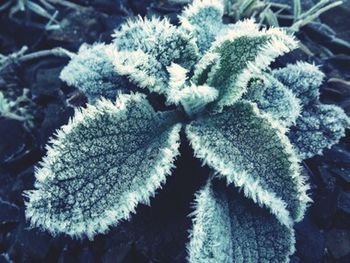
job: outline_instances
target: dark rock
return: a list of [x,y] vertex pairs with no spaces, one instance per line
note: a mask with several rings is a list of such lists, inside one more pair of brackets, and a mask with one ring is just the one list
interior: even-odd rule
[[271,68],[275,69],[276,68],[284,67],[288,64],[292,64],[298,62],[296,61],[304,60],[302,61],[308,60],[308,56],[300,49],[296,49],[279,57],[271,64]]
[[9,119],[5,119],[0,117],[0,163],[6,161],[10,159],[15,155],[21,152],[25,151],[26,145],[25,146],[26,138],[26,134],[24,130],[21,122]]
[[121,245],[114,247],[106,251],[102,261],[105,263],[120,263],[124,262],[127,255],[129,254],[132,247],[131,245],[125,245],[121,244]]
[[325,189],[320,189],[317,194],[318,195],[314,198],[314,202],[310,209],[310,212],[313,220],[319,227],[324,228],[329,228],[333,222],[337,210],[336,207],[339,191],[337,190],[332,191]]
[[325,241],[322,232],[313,224],[308,216],[306,216],[303,221],[299,223],[295,226],[296,234],[296,245],[297,255],[303,263],[309,263],[320,262],[325,252]]
[[333,191],[336,186],[336,180],[332,173],[329,170],[329,169],[328,165],[323,164],[318,167],[318,169],[320,176],[321,181],[325,188],[331,191]]
[[46,108],[45,109],[45,116],[44,120],[41,125],[39,142],[43,147],[47,142],[49,137],[51,137],[56,129],[60,128],[62,125],[67,124],[69,118],[73,115],[74,111],[72,108],[68,108],[63,105],[57,104],[51,104]]
[[331,253],[332,255],[335,259],[339,259],[346,256],[350,254],[350,231],[347,229],[332,229],[326,233],[326,244],[328,249]]
[[143,16],[146,15],[148,7],[149,7],[152,2],[152,0],[146,0],[142,1],[136,0],[129,0],[129,4],[131,9],[132,9],[134,13],[139,14]]
[[339,145],[335,145],[330,149],[325,149],[323,155],[327,162],[331,162],[337,166],[340,164],[350,164],[350,152],[345,149],[338,144]]
[[0,197],[0,223],[1,225],[9,223],[15,223],[19,222],[19,208],[15,205],[3,200]]
[[126,257],[123,261],[123,263],[151,263],[151,260],[150,260],[142,253],[135,247],[137,246],[133,246]]
[[62,83],[61,82],[59,78],[59,75],[62,69],[62,67],[47,68],[47,64],[45,68],[39,68],[36,73],[36,79],[34,83],[31,88],[32,96],[37,99],[42,100],[44,99],[42,98],[50,98],[54,99],[59,98],[62,96],[62,92],[60,88]]
[[341,178],[348,183],[350,183],[350,170],[349,168],[339,167],[335,167],[331,169],[332,173],[339,177],[340,178]]
[[89,248],[84,248],[79,257],[79,258],[78,262],[81,263],[94,263],[95,261],[94,256],[92,252]]
[[325,61],[326,64],[331,64],[327,66],[329,66],[336,67],[339,71],[343,78],[344,77],[349,76],[350,73],[348,69],[350,61],[350,57],[349,55],[341,54],[342,55],[337,55],[333,56],[326,60]]
[[331,29],[330,27],[325,24],[317,22],[315,23],[309,24],[303,28],[303,30],[307,35],[311,39],[316,43],[325,47],[332,51],[333,54],[350,54],[350,44],[347,42],[341,39],[336,36],[336,32]]
[[350,192],[343,192],[339,194],[337,205],[338,209],[339,209],[344,212],[350,215]]
[[[62,45],[69,46],[69,50],[77,50],[82,43],[86,43],[91,44],[98,41],[103,42],[105,41],[110,42],[110,36],[114,29],[122,23],[125,19],[119,16],[115,16],[113,20],[109,19],[107,15],[98,11],[91,7],[77,9],[67,14],[64,18],[60,23],[61,29],[49,32],[49,39],[53,41],[57,41],[62,43]],[[127,10],[123,10],[124,13],[128,12]]]
[[39,230],[36,228],[34,229],[29,229],[31,230],[25,229],[23,230],[17,241],[20,245],[22,248],[23,253],[23,257],[26,258],[33,260],[43,260],[47,255],[49,251],[51,244],[51,240],[52,240],[51,236],[47,233]]
[[106,0],[91,0],[89,4],[89,5],[94,7],[98,10],[104,13],[106,13],[110,15],[119,15],[117,16],[124,15],[130,15],[129,5],[128,4],[128,0],[118,0],[114,1]]
[[80,249],[76,248],[78,247],[76,246],[71,247],[65,246],[60,255],[58,259],[58,263],[74,263],[78,262],[79,258],[79,255]]
[[336,30],[337,34],[346,41],[350,41],[350,35],[347,24],[348,26],[350,22],[349,11],[350,13],[350,1],[348,0],[344,0],[342,5],[338,6],[335,8],[328,11],[320,16],[321,20],[326,23],[330,26],[335,30]]
[[179,22],[178,15],[184,7],[185,3],[180,4],[178,0],[177,4],[176,1],[156,1],[151,4],[148,8],[148,14],[151,15],[161,16],[161,17],[165,16],[169,19],[171,23],[175,25],[179,25]]

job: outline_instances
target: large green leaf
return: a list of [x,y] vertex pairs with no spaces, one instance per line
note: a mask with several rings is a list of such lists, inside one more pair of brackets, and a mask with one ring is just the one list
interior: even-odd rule
[[312,157],[317,154],[322,154],[323,149],[328,148],[339,142],[340,138],[345,137],[345,129],[350,127],[350,119],[340,107],[333,105],[316,104],[312,106],[305,108],[301,115],[297,120],[296,124],[292,127],[288,135],[291,141],[295,146],[301,158],[304,159]]
[[[216,54],[219,59],[214,66],[210,64],[210,72],[206,75],[208,76],[207,83],[208,85],[218,89],[220,93],[217,105],[220,111],[225,105],[231,105],[239,99],[246,90],[248,83],[251,78],[260,74],[261,70],[266,69],[275,58],[297,47],[295,40],[279,29],[273,28],[266,30],[259,30],[257,25],[252,20],[245,20],[236,24],[232,29],[219,36],[205,56],[216,57],[212,54]],[[203,76],[197,68],[196,77]],[[202,67],[203,72],[208,70]]]
[[320,96],[319,89],[323,81],[324,77],[324,73],[320,71],[318,67],[312,64],[300,61],[295,64],[290,64],[283,68],[277,69],[272,71],[272,75],[276,78],[287,87],[291,89],[296,96],[300,99],[303,105],[309,105],[318,101]]
[[222,1],[214,0],[194,0],[191,5],[187,6],[184,10],[179,18],[180,20],[182,29],[183,29],[193,35],[196,39],[197,44],[201,52],[204,53],[208,49],[215,38],[220,32],[224,27],[222,20],[223,15],[224,11],[224,7]]
[[69,235],[79,237],[85,235],[91,238],[98,233],[102,233],[122,219],[128,218],[131,212],[134,212],[138,203],[148,203],[150,198],[165,180],[173,165],[174,158],[178,155],[179,137],[180,126],[170,113],[156,113],[152,108],[144,96],[137,94],[132,95],[120,95],[115,103],[105,100],[98,101],[94,107],[90,105],[85,109],[78,111],[68,125],[62,127],[57,134],[57,138],[53,139],[46,155],[36,173],[36,190],[26,192],[30,200],[26,204],[26,217],[30,219],[32,224],[48,230],[54,234],[63,232]]
[[267,210],[258,206],[243,196],[232,187],[227,187],[221,182],[214,181],[208,183],[203,189],[198,192],[196,196],[195,209],[193,213],[193,225],[188,246],[188,259],[190,263],[219,263],[256,262],[275,262],[277,263],[288,262],[290,256],[294,251],[294,230],[282,224]]
[[[135,68],[134,63],[137,64],[138,70],[124,71],[126,75],[138,85],[146,87],[150,90],[162,94],[167,94],[168,88],[168,84],[169,75],[167,69],[172,63],[176,63],[189,70],[198,59],[198,48],[193,37],[179,29],[170,23],[168,19],[160,19],[153,17],[149,19],[139,17],[135,19],[131,19],[126,23],[121,26],[120,30],[116,31],[114,35],[114,45],[118,52],[124,52],[124,57],[128,58],[128,54],[136,59],[123,59],[124,67]],[[133,54],[140,54],[139,59]],[[143,76],[139,73],[142,69]],[[118,58],[114,62],[119,63]]]
[[243,95],[243,98],[257,103],[258,108],[264,112],[271,114],[272,117],[277,120],[285,127],[289,127],[293,124],[295,124],[296,120],[299,116],[301,111],[300,101],[294,94],[291,90],[286,87],[280,82],[269,74],[261,74],[249,82],[247,93]]
[[309,198],[306,194],[307,187],[299,172],[299,160],[294,152],[288,139],[284,134],[283,128],[268,115],[261,114],[255,104],[243,101],[226,108],[224,112],[207,116],[192,122],[186,128],[186,134],[195,152],[195,156],[201,159],[222,176],[226,178],[228,182],[242,188],[246,196],[252,199],[258,204],[267,206],[283,224],[290,225],[294,222],[302,219]]
[[117,73],[115,69],[112,60],[114,58],[109,55],[111,47],[104,44],[96,44],[91,46],[85,45],[81,46],[77,54],[73,56],[68,65],[64,67],[60,74],[60,78],[68,84],[80,89],[88,97],[90,104],[102,97],[115,100],[117,94],[125,85],[127,83],[126,78]]

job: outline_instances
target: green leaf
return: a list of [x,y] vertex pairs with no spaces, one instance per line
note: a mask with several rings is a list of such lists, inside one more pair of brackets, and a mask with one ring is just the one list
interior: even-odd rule
[[143,95],[137,94],[132,95],[120,95],[115,103],[105,100],[100,100],[94,106],[90,105],[85,109],[77,112],[72,120],[58,131],[56,138],[52,140],[48,151],[36,173],[36,190],[26,192],[29,199],[26,205],[26,217],[31,220],[32,225],[39,226],[55,234],[62,232],[75,237],[88,236],[91,240],[96,234],[106,232],[110,226],[115,225],[122,219],[127,219],[139,203],[148,203],[150,198],[165,180],[170,173],[175,158],[178,154],[180,124],[175,124],[176,120],[168,113],[156,113]]
[[214,88],[210,87],[206,85],[196,85],[192,82],[187,85],[187,70],[176,64],[172,64],[168,69],[170,75],[169,88],[169,92],[167,95],[167,103],[177,105],[181,104],[188,116],[193,116],[198,113],[203,111],[209,103],[214,101],[218,95],[218,91]]
[[300,100],[295,96],[293,92],[273,77],[268,74],[264,74],[249,83],[248,91],[243,97],[253,102],[257,103],[258,108],[264,112],[269,113],[274,119],[278,121],[285,127],[289,127],[295,123],[301,111]]
[[288,138],[284,134],[283,128],[268,115],[263,115],[253,103],[241,101],[228,108],[224,112],[207,116],[192,122],[186,128],[186,134],[194,150],[196,156],[226,179],[228,183],[233,183],[238,187],[242,188],[246,196],[252,199],[260,205],[264,205],[269,208],[283,224],[290,226],[292,222],[301,220],[305,211],[309,199],[306,193],[307,187],[299,172],[299,160],[293,150]]
[[280,263],[289,261],[289,256],[293,254],[295,241],[293,229],[281,224],[268,210],[259,207],[251,201],[245,198],[232,187],[227,187],[221,182],[214,181],[208,182],[206,186],[196,194],[195,210],[193,213],[193,228],[190,235],[190,241],[187,247],[189,256],[188,257],[189,263],[218,263],[253,262],[273,262]]
[[[158,67],[154,65],[158,63],[156,59],[140,50],[134,51],[118,51],[109,49],[110,55],[113,59],[114,69],[119,75],[124,76],[129,80],[140,88],[148,88],[152,92],[156,92],[162,94],[168,92],[168,88],[165,88],[165,81],[169,76]],[[155,67],[151,68],[152,64]]]
[[224,11],[224,7],[222,1],[214,0],[194,0],[191,5],[187,6],[184,10],[179,18],[181,23],[181,27],[186,31],[193,35],[196,39],[197,44],[202,54],[209,48],[211,44],[224,26],[222,19]]
[[224,106],[231,105],[239,99],[246,91],[248,83],[251,78],[260,74],[262,69],[266,69],[275,58],[297,47],[297,45],[293,38],[289,36],[279,29],[275,28],[271,28],[267,30],[259,30],[257,25],[251,20],[247,20],[237,23],[234,28],[218,38],[214,43],[209,52],[218,54],[220,58],[216,65],[212,66],[208,76],[207,84],[220,90],[219,97],[217,104],[219,112]]
[[291,141],[295,146],[299,154],[302,159],[310,158],[317,154],[322,154],[323,148],[329,148],[338,142],[341,138],[345,136],[345,129],[350,127],[350,119],[340,107],[333,105],[327,105],[317,104],[305,109],[297,120],[296,124],[291,129],[288,135]]
[[[131,79],[136,79],[136,84],[143,83],[149,90],[164,94],[168,93],[168,83],[169,75],[167,69],[172,63],[178,64],[187,69],[190,69],[198,59],[198,48],[193,37],[187,34],[170,23],[168,19],[161,20],[154,17],[150,19],[139,17],[122,25],[120,29],[114,33],[114,44],[118,52],[123,52],[133,54],[134,52],[143,54],[137,62],[138,66],[142,70],[144,77],[140,79],[140,72],[136,71],[136,78],[131,71],[129,74]],[[133,67],[134,59],[124,61],[124,65]],[[156,78],[156,83],[148,80],[152,78]],[[118,64],[118,59],[114,61]],[[126,62],[130,62],[130,64],[125,64]]]
[[92,46],[82,45],[77,53],[63,69],[60,74],[60,78],[69,85],[79,88],[88,98],[90,103],[93,103],[97,100],[102,97],[111,99],[115,99],[118,92],[122,87],[126,86],[126,79],[116,72],[112,59],[113,59],[109,54],[109,46],[102,44],[96,44]]
[[319,88],[323,81],[324,77],[324,73],[320,71],[318,67],[312,64],[304,62],[298,62],[295,64],[290,64],[283,68],[274,70],[272,71],[272,75],[287,87],[291,89],[296,96],[300,99],[303,105],[308,105],[315,102],[319,100],[320,95]]

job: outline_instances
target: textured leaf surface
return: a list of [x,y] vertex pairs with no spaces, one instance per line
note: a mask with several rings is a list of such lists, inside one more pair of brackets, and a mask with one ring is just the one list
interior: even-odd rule
[[40,226],[54,233],[64,232],[69,235],[79,237],[85,235],[91,238],[98,233],[105,232],[109,226],[117,224],[119,220],[129,217],[138,203],[147,203],[149,199],[161,185],[172,168],[174,159],[178,154],[180,124],[175,124],[173,118],[169,114],[155,113],[143,95],[120,95],[115,103],[104,100],[100,101],[95,105],[76,113],[75,117],[57,133],[57,138],[52,141],[52,146],[48,148],[48,152],[36,174],[35,190],[27,192],[29,199],[27,203],[26,217],[30,219],[33,225]]
[[[145,78],[154,78],[158,81],[155,83],[147,83],[147,88],[158,93],[167,94],[167,84],[169,76],[167,68],[172,63],[176,63],[189,70],[198,59],[198,48],[193,38],[172,25],[167,19],[159,20],[158,18],[144,19],[138,17],[137,19],[128,21],[127,23],[123,24],[120,30],[115,32],[114,37],[114,44],[118,51],[131,52],[142,52],[148,56],[145,60],[143,55],[137,63],[138,63],[145,75]],[[129,66],[133,68],[133,60],[129,60]],[[143,81],[136,77],[136,79],[136,85]],[[131,71],[131,79],[134,78]]]
[[149,65],[155,65],[158,63],[155,58],[147,54],[140,50],[136,51],[118,51],[111,49],[109,51],[111,57],[113,57],[113,62],[117,73],[128,78],[131,82],[135,84],[140,88],[147,88],[151,91],[160,93],[161,94],[165,92],[164,83],[164,79],[159,76],[159,70],[161,69],[155,66],[152,70]]
[[176,105],[181,104],[185,111],[189,116],[193,116],[197,113],[203,111],[207,104],[215,100],[218,95],[218,91],[214,88],[210,87],[206,85],[196,85],[192,82],[188,83],[187,78],[187,70],[176,64],[172,64],[168,69],[170,75],[169,88],[169,92],[167,98],[167,102]]
[[275,28],[259,31],[257,26],[252,20],[247,20],[242,22],[238,22],[234,29],[219,37],[214,43],[209,52],[219,54],[220,59],[215,66],[212,66],[208,76],[207,85],[220,89],[219,99],[217,103],[219,109],[227,105],[231,105],[240,98],[247,88],[248,83],[251,78],[260,74],[261,70],[267,68],[270,63],[277,57],[293,49],[297,46],[293,38],[289,36],[279,29]]
[[101,97],[109,98],[115,100],[118,90],[125,86],[126,81],[124,77],[120,76],[116,71],[112,62],[112,58],[107,54],[108,46],[101,44],[97,44],[92,46],[82,45],[79,50],[78,54],[74,56],[66,67],[64,67],[59,77],[68,84],[79,88],[88,98],[90,102],[94,102]]
[[259,109],[267,113],[271,114],[272,117],[280,122],[284,127],[288,127],[295,123],[301,111],[300,101],[294,94],[291,90],[286,87],[280,82],[273,77],[267,74],[265,74],[260,77],[250,82],[248,89],[246,94],[244,94],[244,98],[257,103]]
[[224,26],[222,20],[224,9],[223,4],[221,0],[194,0],[191,5],[185,8],[185,9],[179,18],[181,23],[182,28],[194,35],[196,37],[196,41],[199,48],[202,53],[206,51],[214,40],[217,35],[222,29]]
[[289,137],[291,141],[295,146],[299,153],[302,159],[310,158],[317,154],[321,154],[324,148],[329,148],[338,142],[341,138],[345,136],[345,129],[350,127],[350,119],[340,107],[332,105],[325,105],[319,104],[305,109],[302,114],[297,120],[296,125],[292,127],[289,133]]
[[225,108],[225,112],[205,117],[194,121],[186,127],[186,133],[197,157],[201,159],[221,175],[225,177],[229,183],[233,182],[237,186],[243,188],[244,194],[259,204],[267,206],[283,224],[291,225],[293,220],[297,221],[301,219],[306,208],[306,204],[309,199],[306,194],[307,188],[299,172],[298,160],[287,137],[283,133],[282,127],[268,116],[262,115],[254,104],[242,101],[235,104],[231,107]]
[[302,62],[298,62],[295,64],[290,64],[283,68],[272,71],[273,76],[276,78],[286,86],[291,89],[296,96],[301,100],[304,105],[307,105],[318,100],[320,95],[319,88],[324,78],[324,74],[319,70],[317,66],[308,63]]
[[190,263],[219,263],[256,262],[274,262],[278,263],[287,262],[289,257],[294,251],[294,230],[281,224],[266,208],[261,208],[240,194],[232,187],[226,187],[223,183],[214,181],[213,183],[208,183],[202,190],[197,193],[195,206],[195,210],[193,214],[193,226],[188,247],[188,258]]

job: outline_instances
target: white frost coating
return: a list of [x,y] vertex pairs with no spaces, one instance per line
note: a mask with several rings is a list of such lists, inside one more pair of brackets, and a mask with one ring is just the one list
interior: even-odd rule
[[186,129],[186,134],[189,140],[197,158],[203,160],[203,164],[214,168],[220,176],[226,178],[224,179],[232,178],[232,180],[227,180],[228,184],[234,183],[235,186],[243,190],[245,196],[251,199],[260,206],[265,206],[269,208],[273,214],[275,214],[281,223],[291,228],[293,224],[290,214],[286,208],[287,204],[275,195],[275,194],[265,190],[260,186],[258,181],[252,179],[248,174],[242,173],[235,173],[234,167],[230,167],[221,160],[214,155],[209,149],[202,148],[202,142],[200,137]]
[[[210,259],[205,259],[206,261],[201,261],[198,257],[202,254],[202,250],[208,251],[221,249],[224,255],[228,255],[228,257],[232,257],[233,251],[232,246],[231,231],[234,231],[229,223],[228,207],[223,204],[223,207],[216,203],[213,192],[211,180],[209,179],[205,186],[199,191],[195,193],[195,199],[192,207],[194,211],[189,215],[192,219],[192,228],[189,232],[189,237],[190,241],[186,246],[188,256],[187,258],[189,263],[215,263],[215,259],[217,262],[219,258],[212,258],[212,261],[208,261]],[[223,231],[222,235],[217,239],[210,240],[209,234],[213,234],[207,232],[209,226],[215,229]]]
[[144,66],[150,63],[151,58],[147,54],[140,50],[134,51],[118,51],[114,48],[110,48],[106,51],[111,58],[112,58],[112,62],[115,68],[116,72],[122,76],[126,76],[129,80],[137,85],[142,88],[148,88],[152,91],[162,93],[164,92],[161,86],[162,84],[159,79],[156,78],[155,75],[151,75],[146,72]]
[[183,11],[179,18],[181,24],[180,29],[188,33],[195,38],[198,45],[200,51],[203,53],[209,48],[211,44],[215,39],[224,26],[222,22],[222,18],[224,13],[224,8],[222,0],[194,0],[191,5],[187,6]]
[[301,112],[301,104],[300,100],[296,97],[292,91],[276,79],[265,73],[263,73],[258,76],[254,77],[253,81],[249,82],[249,85],[247,91],[243,96],[244,99],[257,103],[258,108],[263,112],[271,114],[272,117],[280,122],[282,126],[289,127],[295,123]]
[[[219,36],[210,49],[210,52],[216,53],[216,50],[226,41],[232,42],[241,37],[250,37],[255,38],[268,37],[269,39],[266,44],[260,47],[256,57],[253,61],[248,61],[242,72],[240,72],[235,81],[234,86],[239,92],[240,96],[235,93],[226,92],[225,96],[218,102],[219,108],[233,104],[246,90],[248,82],[252,77],[260,74],[262,70],[266,69],[275,58],[298,47],[298,44],[294,38],[294,37],[287,35],[281,28],[272,28],[259,30],[257,26],[254,22],[254,20],[245,20],[237,23],[233,30]],[[209,84],[215,73],[215,69],[220,69],[217,67],[209,73]]]
[[289,262],[289,256],[293,254],[295,250],[294,244],[295,244],[294,230],[282,224],[271,214],[264,208],[259,208],[252,202],[239,193],[233,188],[227,188],[223,183],[216,180],[209,179],[206,185],[199,191],[195,195],[194,211],[191,215],[193,223],[193,227],[189,234],[190,241],[187,245],[188,255],[188,262],[193,263],[218,263],[253,262],[274,262],[278,263]]
[[188,71],[184,68],[177,64],[173,63],[168,69],[170,77],[169,84],[169,91],[167,95],[167,103],[177,105],[181,104],[188,115],[192,115],[204,109],[207,104],[217,99],[218,95],[218,91],[214,88],[210,87],[207,85],[196,85],[191,82],[187,86],[186,84]]
[[[186,83],[188,70],[179,65],[175,63],[172,63],[167,69],[169,73],[169,87],[170,92],[174,91],[178,91],[184,87]],[[172,98],[167,98],[170,99]]]
[[[112,226],[116,225],[120,220],[129,218],[130,214],[134,212],[137,204],[142,203],[149,204],[149,198],[155,194],[156,189],[160,188],[171,171],[175,157],[179,154],[179,134],[182,124],[176,124],[163,132],[162,138],[166,138],[157,154],[153,162],[155,165],[145,172],[150,173],[139,188],[135,176],[126,181],[131,184],[135,181],[136,186],[124,189],[117,202],[100,212],[95,212],[92,206],[89,217],[84,213],[79,203],[90,202],[82,197],[80,191],[73,191],[67,196],[63,196],[64,192],[56,190],[55,185],[72,178],[84,179],[73,174],[68,177],[63,173],[55,174],[53,169],[65,168],[61,162],[63,157],[70,149],[68,145],[61,142],[77,135],[76,131],[85,125],[90,125],[89,120],[95,119],[96,123],[107,114],[112,114],[121,118],[126,117],[130,108],[129,103],[145,103],[144,111],[148,110],[150,106],[146,106],[145,95],[134,94],[130,95],[120,95],[115,103],[103,99],[97,102],[95,106],[90,105],[85,109],[76,111],[75,116],[57,132],[56,138],[50,140],[51,146],[47,146],[47,154],[40,164],[41,168],[37,168],[35,176],[37,180],[35,184],[36,190],[28,191],[24,194],[30,199],[26,203],[26,218],[30,220],[32,225],[47,229],[54,235],[62,232],[74,237],[81,237],[85,235],[91,240],[97,233],[105,233]],[[95,186],[92,181],[85,184],[83,189],[91,191],[89,199],[94,200],[95,191],[104,192],[101,188],[104,184],[102,178],[97,181],[99,185]],[[59,214],[55,208],[57,198],[68,205],[73,205],[71,209],[64,213],[70,213],[69,219],[65,217],[69,214]],[[110,168],[104,176],[109,179],[120,173],[119,167]],[[84,153],[92,150],[77,145],[79,153]],[[102,200],[100,206],[108,204],[108,200]],[[101,147],[97,144],[91,147],[99,147],[95,149],[100,151]],[[109,194],[101,196],[107,199]],[[154,116],[152,112],[144,113]],[[66,157],[64,161],[71,162]],[[99,136],[97,129],[95,136]],[[78,205],[73,203],[79,200]],[[142,112],[140,116],[134,116],[142,118]],[[76,180],[75,183],[83,183]],[[129,175],[124,173],[123,177]],[[102,170],[104,167],[99,164]]]
[[119,90],[125,86],[125,78],[121,77],[115,70],[110,56],[106,51],[113,48],[112,45],[107,45],[100,43],[89,46],[91,45],[84,44],[80,47],[78,53],[74,55],[66,66],[62,70],[60,74],[60,79],[64,81],[69,85],[80,89],[89,99],[89,103],[93,103],[101,97],[108,98],[114,100]]
[[201,81],[201,77],[205,78],[204,79],[203,81],[207,81],[206,76],[203,76],[203,73],[211,67],[209,66],[211,66],[218,63],[220,58],[219,54],[215,53],[208,52],[204,54],[204,56],[198,62],[195,66],[194,71],[193,77],[191,79],[194,83],[198,84],[204,84],[202,83],[198,83]]
[[[179,29],[170,23],[168,19],[160,19],[155,17],[149,18],[151,19],[139,17],[135,19],[130,19],[127,23],[123,24],[119,30],[114,33],[114,44],[118,52],[125,52],[125,61],[128,67],[131,66],[131,70],[126,71],[126,74],[138,84],[148,88],[152,91],[162,94],[167,94],[169,77],[167,69],[172,63],[176,63],[189,70],[194,65],[198,58],[198,48],[193,37]],[[130,53],[135,52],[142,52],[146,53],[139,59]],[[128,54],[132,55],[132,59],[128,58]]]
[[189,17],[193,17],[197,15],[200,10],[208,8],[214,8],[221,13],[221,15],[222,17],[224,13],[224,9],[223,0],[194,0],[191,4],[184,9],[180,17],[183,19],[187,19]]
[[319,89],[323,81],[325,76],[323,72],[316,65],[304,62],[299,61],[294,64],[288,64],[285,68],[276,69],[271,72],[272,75],[285,85],[292,90],[295,95],[302,101],[302,104],[306,106],[314,103],[318,101],[320,96]]
[[207,104],[216,100],[218,96],[218,90],[207,85],[203,85],[197,86],[192,83],[188,86],[187,86],[180,90],[170,90],[170,93],[168,95],[168,103],[171,103],[177,105],[181,103],[186,113],[191,116],[203,110],[207,105]]
[[300,175],[299,159],[296,155],[288,139],[285,134],[286,129],[283,127],[268,114],[261,114],[255,104],[252,104],[255,115],[266,120],[271,124],[271,128],[273,128],[280,139],[284,144],[284,148],[288,156],[291,171],[290,178],[294,183],[298,192],[298,196],[300,203],[298,213],[293,220],[287,208],[287,204],[273,192],[267,190],[262,187],[258,180],[254,179],[248,174],[245,172],[236,172],[235,164],[231,164],[226,162],[218,156],[213,153],[210,149],[205,147],[205,138],[202,138],[190,130],[189,126],[185,127],[186,134],[195,152],[195,156],[202,160],[204,164],[206,164],[213,168],[220,176],[224,176],[229,184],[234,183],[234,185],[242,189],[245,195],[259,205],[264,205],[270,209],[272,213],[276,215],[280,222],[285,225],[290,227],[293,225],[293,221],[300,221],[304,215],[307,205],[311,200],[306,193],[309,187],[305,182],[305,178]]

